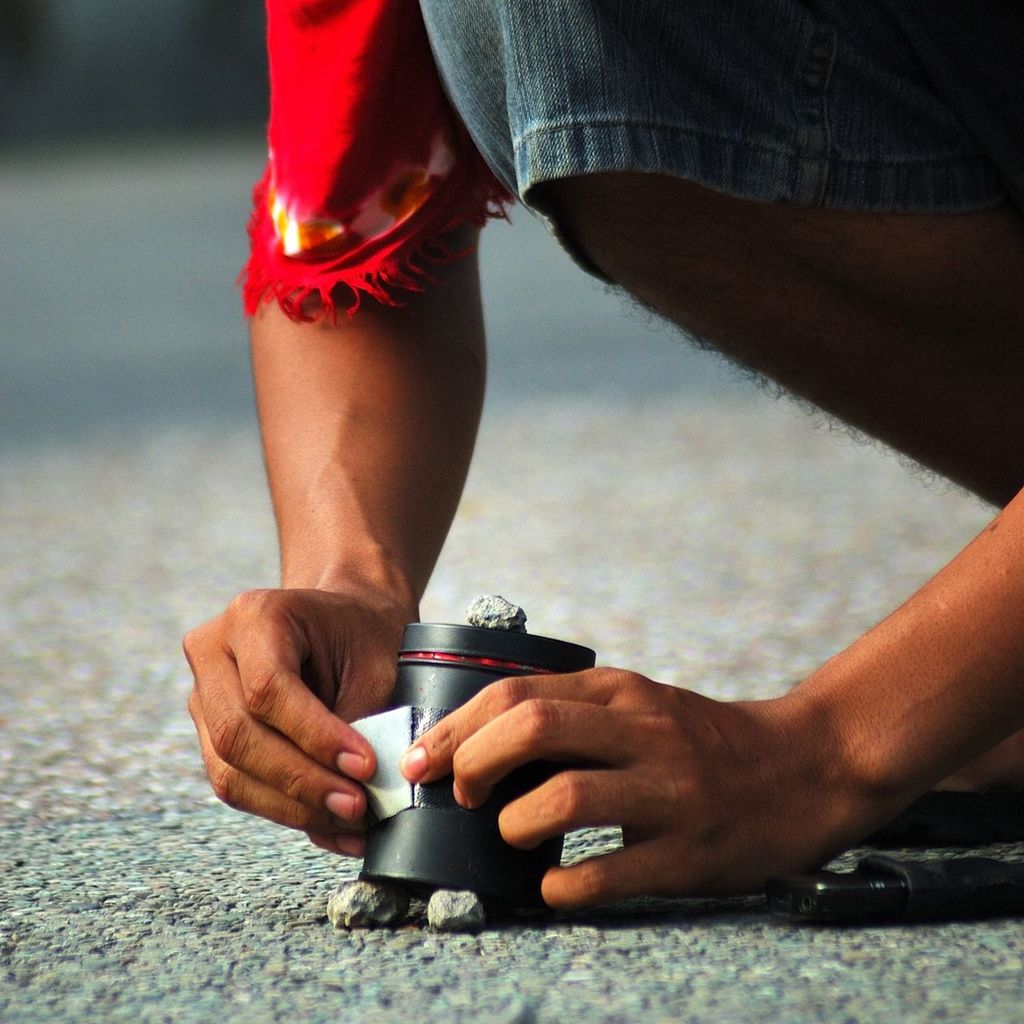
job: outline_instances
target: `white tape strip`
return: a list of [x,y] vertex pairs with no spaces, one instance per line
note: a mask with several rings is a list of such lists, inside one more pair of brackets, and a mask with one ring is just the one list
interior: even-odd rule
[[378,820],[386,819],[413,805],[413,785],[406,781],[399,771],[399,759],[413,740],[413,708],[405,706],[352,722],[352,727],[367,739],[376,754],[377,766],[374,776],[365,784],[368,806]]

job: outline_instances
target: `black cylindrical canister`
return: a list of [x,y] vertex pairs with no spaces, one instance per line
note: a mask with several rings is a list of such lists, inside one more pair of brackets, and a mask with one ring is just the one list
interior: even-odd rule
[[[373,825],[368,831],[362,878],[397,881],[416,892],[427,893],[438,888],[472,890],[485,900],[507,905],[527,906],[540,904],[540,881],[548,868],[559,863],[563,838],[550,839],[532,851],[516,850],[503,841],[498,829],[498,815],[504,804],[534,788],[551,775],[554,766],[537,761],[510,774],[494,790],[489,800],[479,808],[467,811],[454,801],[451,776],[413,789],[413,806]],[[594,666],[596,652],[583,646],[531,634],[459,625],[414,623],[404,631],[391,707],[412,706],[414,739],[492,682],[513,675],[538,675],[578,671]]]

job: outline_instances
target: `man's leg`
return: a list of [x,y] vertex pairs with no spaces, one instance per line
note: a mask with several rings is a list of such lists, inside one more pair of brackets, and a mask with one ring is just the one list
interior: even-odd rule
[[[684,181],[655,175],[615,174],[560,180],[538,188],[530,198],[553,215],[576,247],[607,276],[657,312],[789,390],[998,505],[1007,502],[1024,484],[1024,221],[1007,205],[987,212],[951,215],[866,214],[752,203],[716,193]],[[1024,731],[957,772],[943,785],[966,790],[1024,786]]]
[[1020,397],[1024,389],[1024,221],[1011,206],[964,214],[872,214],[750,202],[723,195],[679,179],[656,175],[615,173],[552,181],[532,190],[530,202],[553,214],[571,241],[614,282],[675,323],[796,394],[996,504],[1006,503],[1024,484],[1024,420]]

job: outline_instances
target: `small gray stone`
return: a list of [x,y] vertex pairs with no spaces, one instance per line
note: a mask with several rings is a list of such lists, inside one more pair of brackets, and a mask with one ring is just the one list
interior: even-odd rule
[[466,612],[467,621],[471,625],[484,628],[520,632],[526,632],[525,625],[527,618],[525,611],[519,606],[498,595],[486,595],[479,597],[471,603]]
[[427,922],[432,929],[443,931],[476,931],[485,924],[486,918],[484,907],[479,897],[475,893],[465,890],[460,891],[440,889],[434,892],[427,905]]
[[358,880],[343,884],[331,894],[328,900],[327,911],[328,918],[336,928],[368,927],[388,925],[403,917],[408,909],[408,896],[400,887],[366,880]]

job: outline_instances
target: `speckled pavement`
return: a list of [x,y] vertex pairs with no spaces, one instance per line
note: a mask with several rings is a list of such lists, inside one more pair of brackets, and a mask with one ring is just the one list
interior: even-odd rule
[[[275,582],[274,534],[252,421],[213,422],[189,415],[172,422],[10,445],[0,455],[0,1020],[8,1024],[62,1021],[545,1022],[1019,1022],[1024,986],[1024,920],[842,929],[793,927],[773,922],[758,899],[638,901],[584,913],[494,921],[478,935],[435,935],[417,926],[345,933],[326,922],[326,896],[357,867],[313,848],[302,837],[219,806],[206,789],[185,704],[190,683],[178,639],[241,589]],[[685,380],[640,387],[634,365],[656,341],[627,313],[621,356],[599,343],[600,374],[573,376],[588,339],[577,337],[553,378],[528,378],[536,354],[525,340],[497,383],[459,516],[422,608],[425,619],[454,620],[477,593],[501,592],[528,609],[531,630],[595,646],[601,660],[724,698],[777,694],[895,606],[985,523],[987,509],[751,388],[701,390]],[[614,833],[602,830],[571,836],[567,856],[579,857],[614,844]],[[1024,860],[1024,844],[989,851]],[[573,339],[574,314],[563,315],[560,330]]]
[[[413,1005],[424,1020],[567,1021],[1010,1021],[1019,1019],[1024,931],[1022,921],[840,930],[795,928],[773,923],[757,900],[642,902],[545,921],[505,920],[474,936],[438,936],[418,928],[338,933],[325,920],[326,895],[355,868],[313,848],[302,837],[222,808],[207,794],[185,708],[189,680],[176,645],[186,626],[217,610],[241,584],[273,579],[273,539],[257,450],[248,432],[215,438],[183,431],[135,443],[70,446],[58,452],[6,456],[0,464],[3,780],[0,804],[0,1019],[7,1021],[407,1020]],[[801,417],[766,402],[681,409],[668,402],[618,409],[567,400],[489,419],[456,527],[424,607],[426,618],[456,618],[475,593],[497,588],[529,608],[533,630],[593,644],[605,663],[623,664],[724,697],[773,694],[870,623],[983,523],[985,511],[968,498],[927,487],[889,459],[809,428]],[[604,832],[574,839],[575,855],[611,838]]]

